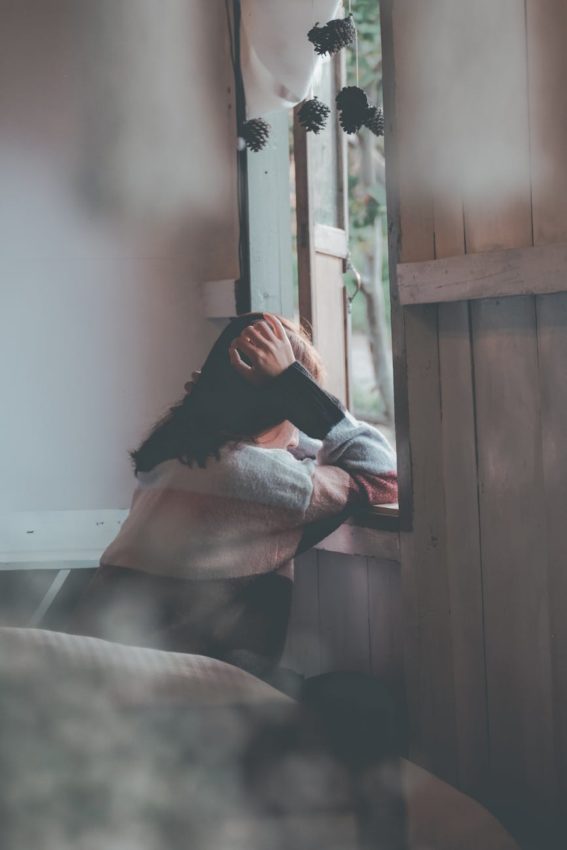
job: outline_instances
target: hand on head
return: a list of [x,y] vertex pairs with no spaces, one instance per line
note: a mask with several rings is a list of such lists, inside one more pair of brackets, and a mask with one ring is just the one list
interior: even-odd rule
[[[229,347],[229,360],[237,372],[252,383],[260,385],[279,375],[295,361],[293,349],[282,324],[276,316],[264,312],[264,318],[244,328],[238,337],[233,340]],[[244,362],[241,355],[245,355],[249,363]]]

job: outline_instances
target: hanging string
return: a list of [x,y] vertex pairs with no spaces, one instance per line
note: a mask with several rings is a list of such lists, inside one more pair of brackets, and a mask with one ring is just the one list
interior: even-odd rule
[[[356,82],[356,86],[359,87],[359,51],[358,32],[355,21],[353,15],[353,20],[355,31],[355,64]],[[352,15],[352,0],[349,0],[349,15]]]
[[[314,83],[315,73],[317,65],[317,56],[318,55],[314,54],[313,65],[311,75],[310,85],[309,90],[309,99],[313,99],[314,95]],[[312,18],[313,26],[315,23],[315,9],[314,0],[311,0],[312,12]]]
[[353,17],[353,21],[355,32],[355,66],[356,86],[359,87],[359,56],[358,33],[352,10],[352,0],[348,0],[348,15]]

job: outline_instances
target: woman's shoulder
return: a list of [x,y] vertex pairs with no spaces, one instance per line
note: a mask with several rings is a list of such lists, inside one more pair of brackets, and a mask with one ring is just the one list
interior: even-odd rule
[[245,443],[237,445],[226,445],[220,450],[218,458],[209,456],[204,467],[194,464],[190,466],[176,459],[171,459],[158,464],[152,471],[138,474],[138,484],[143,489],[172,489],[234,497],[245,500],[303,510],[308,503],[312,492],[312,471],[313,461],[307,460],[300,461],[285,449],[259,447]]

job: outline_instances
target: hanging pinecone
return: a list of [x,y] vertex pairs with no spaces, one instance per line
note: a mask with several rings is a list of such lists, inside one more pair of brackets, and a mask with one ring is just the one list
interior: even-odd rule
[[351,134],[357,132],[364,124],[368,116],[369,109],[369,105],[367,97],[364,91],[356,86],[348,86],[342,88],[336,96],[336,104],[339,111],[339,121],[341,126],[346,133]]
[[304,101],[301,105],[298,112],[298,119],[300,124],[306,131],[318,134],[325,126],[331,111],[328,106],[316,98]]
[[356,31],[352,14],[345,18],[332,20],[323,26],[319,26],[318,21],[314,26],[307,34],[308,40],[314,45],[315,51],[318,55],[333,54],[342,48],[350,45],[355,41],[356,35]]
[[314,26],[308,31],[307,36],[308,40],[314,45],[315,51],[318,55],[324,55],[327,51],[327,29],[326,25],[321,28],[317,21]]
[[383,109],[380,107],[371,106],[368,110],[367,117],[364,124],[375,136],[384,136],[384,116]]
[[356,29],[354,23],[353,15],[349,14],[346,18],[330,20],[327,24],[327,31],[326,42],[327,52],[334,54],[344,47],[346,47],[354,43],[356,38]]
[[260,118],[245,121],[241,128],[240,135],[248,148],[254,152],[262,150],[266,145],[270,135],[271,127],[267,122]]

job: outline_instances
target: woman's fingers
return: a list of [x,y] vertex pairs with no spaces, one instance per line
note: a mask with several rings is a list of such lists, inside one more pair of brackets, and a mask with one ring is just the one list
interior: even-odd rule
[[254,371],[253,367],[248,365],[241,359],[240,354],[234,343],[229,347],[229,358],[233,366],[239,374],[247,378],[249,378]]
[[273,327],[267,319],[264,319],[259,321],[254,324],[254,328],[268,341],[272,343],[277,340]]
[[271,340],[266,337],[256,326],[249,328],[243,333],[244,339],[263,351],[268,351],[271,343]]
[[285,330],[280,320],[274,315],[270,313],[265,313],[264,315],[266,319],[269,323],[272,328],[274,333],[277,338],[283,340],[286,336]]
[[254,363],[259,353],[260,349],[249,336],[238,338],[235,341],[235,347],[250,358]]

